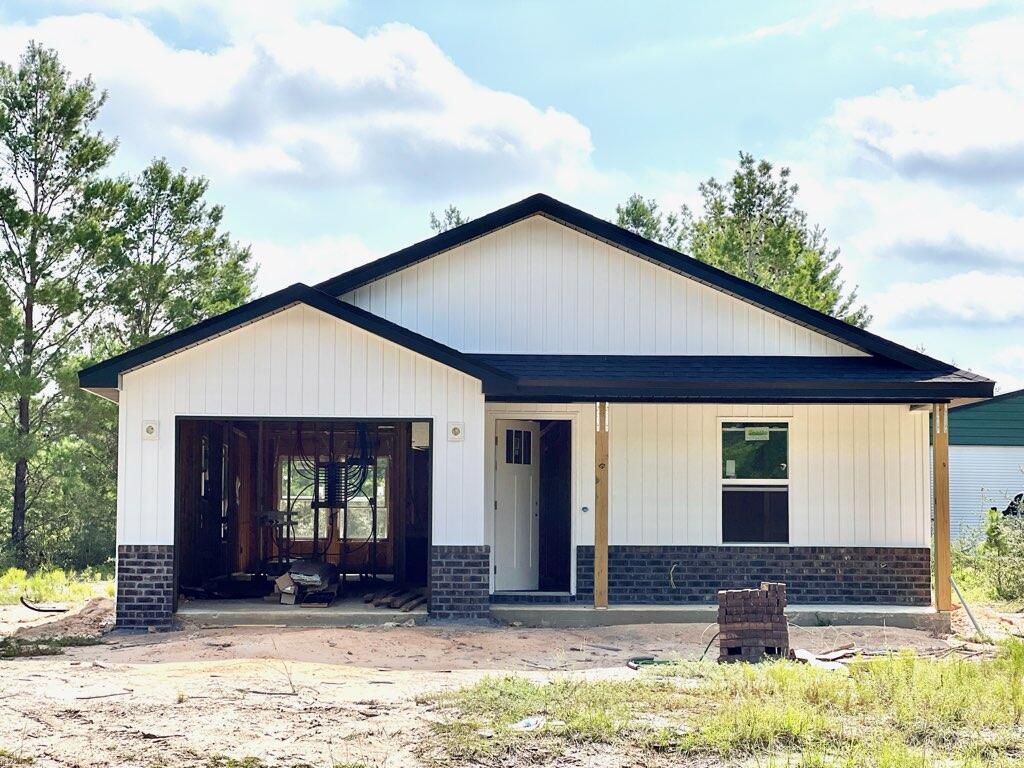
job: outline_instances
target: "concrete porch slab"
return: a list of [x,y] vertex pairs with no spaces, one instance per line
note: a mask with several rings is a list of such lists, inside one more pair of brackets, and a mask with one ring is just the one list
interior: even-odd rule
[[391,623],[400,624],[413,619],[418,625],[427,619],[426,606],[421,606],[408,612],[383,608],[376,608],[359,600],[340,600],[328,608],[298,605],[285,605],[257,600],[238,600],[195,600],[180,604],[175,617],[197,626],[260,626],[327,627],[380,626]]
[[[717,605],[680,606],[652,605],[618,605],[599,610],[585,604],[558,605],[509,604],[491,604],[492,617],[500,622],[528,627],[584,627],[655,623],[692,623],[713,624],[717,622]],[[792,624],[804,626],[847,625],[872,625],[949,632],[950,613],[937,612],[932,606],[921,607],[877,605],[790,605],[786,611],[787,618]]]

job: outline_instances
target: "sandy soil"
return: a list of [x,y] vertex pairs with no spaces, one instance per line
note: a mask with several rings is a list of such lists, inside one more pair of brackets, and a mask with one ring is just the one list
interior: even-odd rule
[[[0,709],[5,715],[0,748],[33,759],[36,766],[204,766],[212,755],[256,756],[271,765],[362,763],[368,766],[422,766],[423,748],[429,745],[431,721],[439,715],[417,698],[423,694],[466,684],[486,674],[514,672],[541,679],[556,675],[602,677],[635,675],[624,662],[635,655],[693,659],[700,656],[716,630],[702,625],[640,625],[581,630],[556,630],[509,628],[401,627],[354,629],[256,628],[186,628],[178,632],[144,635],[106,635],[104,645],[68,649],[65,655],[0,661]],[[793,628],[793,645],[821,651],[849,642],[868,649],[910,647],[925,651],[949,648],[948,640],[917,631],[862,627]],[[83,620],[93,622],[100,611],[95,605]],[[60,631],[51,617],[46,632]]]

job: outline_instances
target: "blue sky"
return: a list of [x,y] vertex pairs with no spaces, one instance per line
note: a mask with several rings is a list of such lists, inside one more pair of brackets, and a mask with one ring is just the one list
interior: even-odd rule
[[474,216],[540,190],[610,218],[617,203],[634,191],[655,197],[667,208],[694,202],[700,179],[728,175],[740,149],[790,167],[801,188],[800,203],[841,249],[845,273],[875,314],[873,330],[994,377],[1004,390],[1024,386],[1024,50],[1024,13],[1018,3],[977,0],[849,0],[845,2],[622,3],[306,2],[171,0],[10,0],[0,7],[0,58],[12,62],[30,38],[55,46],[76,74],[90,74],[110,94],[100,124],[122,142],[114,170],[133,173],[157,155],[207,177],[235,238],[251,243],[261,265],[260,290],[271,290],[296,280],[314,281],[428,236],[428,214],[452,201]]

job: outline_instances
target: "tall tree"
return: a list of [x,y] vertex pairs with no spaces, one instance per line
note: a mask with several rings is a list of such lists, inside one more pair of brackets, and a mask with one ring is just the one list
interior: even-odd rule
[[838,249],[831,246],[823,228],[808,225],[806,213],[796,206],[797,185],[791,181],[789,168],[775,169],[770,163],[741,152],[737,169],[725,184],[713,178],[699,185],[704,209],[696,216],[686,207],[663,218],[655,202],[635,195],[616,209],[618,224],[719,268],[857,326],[864,327],[870,320],[867,307],[857,304],[857,290],[845,291]]
[[236,244],[222,227],[223,208],[205,201],[208,183],[203,177],[191,177],[184,171],[174,171],[164,159],[156,159],[134,181],[111,185],[111,195],[119,198],[121,245],[112,262],[111,278],[106,285],[108,304],[102,328],[117,347],[130,348],[227,310],[251,298],[255,274],[249,248]]
[[92,205],[89,192],[117,146],[92,127],[106,96],[97,92],[90,78],[74,82],[53,51],[31,43],[15,68],[0,63],[0,319],[0,354],[3,358],[0,390],[3,394],[0,446],[13,464],[10,538],[16,564],[27,561],[25,514],[46,477],[31,475],[40,437],[63,393],[53,382],[67,359],[78,347],[85,327],[101,304],[101,255],[108,243],[100,206]]
[[652,198],[645,198],[638,194],[632,194],[623,205],[616,205],[617,224],[646,238],[680,251],[684,249],[684,223],[688,221],[688,212],[685,208],[679,212],[670,212],[663,214],[658,203]]
[[430,228],[437,234],[444,232],[467,223],[469,219],[463,216],[459,208],[453,204],[449,204],[442,213],[440,219],[432,210],[430,214]]

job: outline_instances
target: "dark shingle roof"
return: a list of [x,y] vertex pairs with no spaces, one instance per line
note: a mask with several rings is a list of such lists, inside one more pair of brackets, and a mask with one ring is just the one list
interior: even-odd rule
[[[983,377],[948,366],[923,371],[877,357],[722,356],[562,355],[471,354],[470,359],[509,374],[515,381],[515,396],[527,398],[722,401],[830,402],[929,401],[962,397],[987,397],[993,384]],[[493,392],[491,396],[502,400],[501,393]]]

